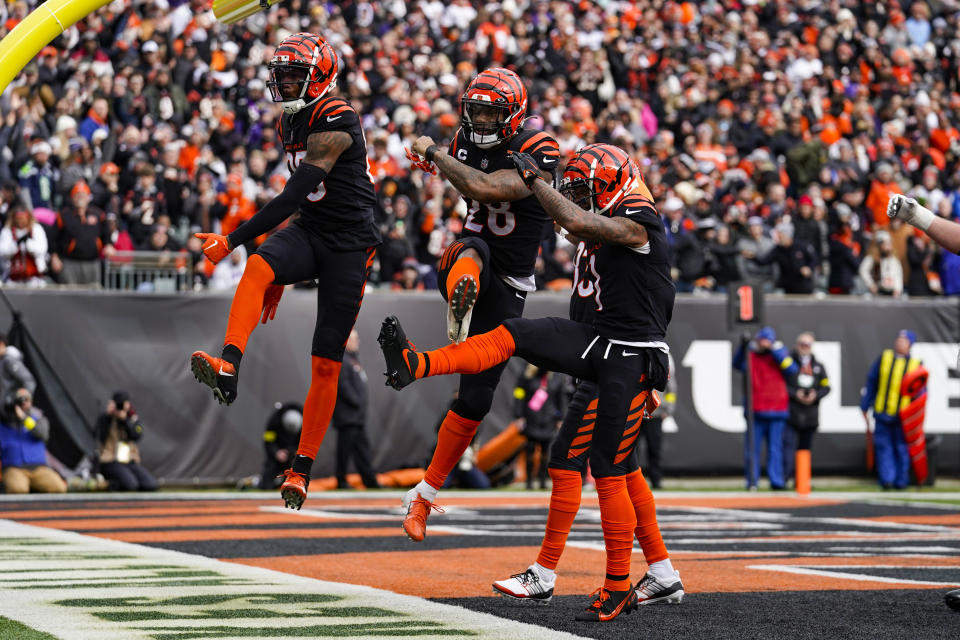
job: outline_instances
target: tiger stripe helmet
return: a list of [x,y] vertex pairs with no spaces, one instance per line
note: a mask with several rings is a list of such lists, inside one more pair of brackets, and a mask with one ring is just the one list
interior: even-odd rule
[[[478,74],[468,86],[461,99],[462,127],[467,138],[478,148],[487,149],[499,145],[513,136],[521,130],[525,118],[527,106],[527,92],[519,77],[515,72],[502,68],[490,68]],[[478,122],[476,116],[477,109],[493,107],[497,108],[499,114],[494,122]]]
[[611,215],[612,208],[628,194],[642,186],[643,182],[639,168],[626,152],[615,146],[608,144],[592,144],[580,149],[566,165],[560,184],[559,191],[570,200],[582,208],[597,214]]
[[268,66],[271,78],[266,84],[270,90],[274,102],[279,102],[286,113],[293,114],[314,103],[326,94],[336,83],[338,68],[338,58],[332,47],[318,34],[306,33],[296,33],[285,38],[277,48]]

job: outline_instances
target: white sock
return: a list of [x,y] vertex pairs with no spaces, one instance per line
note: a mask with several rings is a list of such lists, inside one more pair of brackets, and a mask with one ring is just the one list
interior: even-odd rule
[[555,582],[556,578],[555,570],[549,569],[543,566],[538,563],[534,563],[532,566],[534,570],[540,577],[542,581],[546,582],[551,583]]
[[647,572],[659,580],[671,580],[676,578],[677,574],[669,558],[650,564]]
[[424,480],[422,480],[414,487],[421,497],[432,503],[436,501],[438,490]]

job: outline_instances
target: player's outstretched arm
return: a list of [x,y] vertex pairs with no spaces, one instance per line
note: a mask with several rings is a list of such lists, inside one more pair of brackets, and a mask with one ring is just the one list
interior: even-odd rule
[[307,154],[296,168],[283,190],[250,219],[241,225],[227,237],[230,249],[247,242],[271,230],[295,212],[308,195],[317,189],[334,165],[341,154],[353,144],[352,137],[346,131],[324,131],[311,134],[307,139]]
[[557,223],[571,234],[579,238],[633,247],[640,247],[648,242],[647,230],[641,225],[624,217],[609,218],[586,211],[569,200],[547,183],[543,173],[528,154],[515,152],[511,155],[519,177],[524,184],[529,186],[547,213],[552,216]]
[[899,194],[895,194],[889,200],[887,210],[888,217],[900,219],[923,231],[940,246],[954,253],[960,254],[960,224],[937,216],[933,212],[921,205],[915,200]]
[[436,145],[431,138],[424,136],[415,141],[412,146],[412,151],[434,163],[446,179],[465,197],[484,203],[515,201],[529,197],[530,191],[516,173],[508,169],[496,171],[488,174],[468,166],[452,157],[443,149]]

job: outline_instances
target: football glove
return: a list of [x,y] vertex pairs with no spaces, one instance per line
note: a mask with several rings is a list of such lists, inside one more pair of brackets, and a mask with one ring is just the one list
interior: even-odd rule
[[928,229],[935,217],[932,211],[921,205],[914,199],[899,194],[895,194],[889,199],[887,210],[887,214],[890,219],[897,218],[911,225],[924,231]]
[[215,265],[231,253],[228,244],[226,236],[212,233],[196,233],[196,237],[200,239],[203,244],[202,249],[205,256]]
[[510,152],[509,156],[524,183],[532,190],[534,183],[538,178],[548,182],[548,177],[539,167],[533,157],[529,154],[521,152]]
[[405,148],[406,156],[411,161],[411,166],[429,174],[436,175],[437,171],[433,163],[412,152],[410,149]]
[[264,294],[262,310],[261,323],[265,324],[270,320],[274,319],[276,314],[279,303],[284,290],[284,285],[272,284],[267,287]]

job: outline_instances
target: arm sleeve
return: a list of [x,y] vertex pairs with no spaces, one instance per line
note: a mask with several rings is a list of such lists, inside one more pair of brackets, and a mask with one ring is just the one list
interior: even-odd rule
[[878,358],[873,364],[868,374],[865,388],[861,398],[860,407],[862,411],[867,411],[874,402],[877,390],[880,359]]
[[785,379],[789,379],[792,375],[796,374],[799,368],[795,360],[790,355],[788,351],[782,344],[774,345],[772,353],[779,366],[781,373]]
[[31,396],[35,395],[36,387],[36,382],[33,375],[23,363],[21,360],[11,360],[7,372],[19,382],[19,386],[25,388],[30,392]]
[[827,395],[828,395],[831,389],[829,380],[826,371],[821,362],[821,367],[820,374],[816,383],[815,389],[818,401]]
[[312,164],[305,162],[301,162],[282,191],[249,220],[242,224],[228,236],[230,243],[234,247],[240,246],[269,231],[278,225],[295,212],[304,199],[322,183],[327,175],[326,171]]
[[50,425],[49,420],[43,414],[38,411],[36,411],[29,416],[33,419],[35,423],[34,427],[30,430],[30,434],[35,438],[45,443],[49,439]]
[[143,434],[143,425],[138,416],[136,416],[136,420],[129,416],[125,425],[127,436],[129,441],[136,441],[140,440]]

